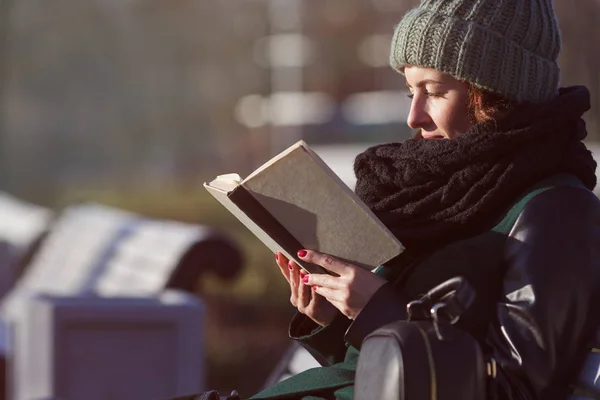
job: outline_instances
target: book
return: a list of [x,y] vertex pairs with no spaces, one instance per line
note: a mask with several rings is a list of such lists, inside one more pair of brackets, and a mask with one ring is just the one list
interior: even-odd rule
[[305,249],[321,252],[358,266],[371,270],[399,255],[405,249],[401,243],[359,198],[304,141],[299,141],[268,161],[243,180],[238,174],[220,175],[204,186],[212,195],[249,229],[274,253],[278,251],[310,273],[328,273],[322,267],[302,261],[297,255],[298,250]]

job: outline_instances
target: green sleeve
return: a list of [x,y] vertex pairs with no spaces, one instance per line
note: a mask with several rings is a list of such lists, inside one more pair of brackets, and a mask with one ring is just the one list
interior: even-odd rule
[[322,366],[328,366],[343,361],[347,348],[344,338],[344,335],[349,326],[351,321],[340,312],[329,325],[322,327],[317,324],[301,313],[297,313],[290,323],[289,332],[290,337],[300,342]]

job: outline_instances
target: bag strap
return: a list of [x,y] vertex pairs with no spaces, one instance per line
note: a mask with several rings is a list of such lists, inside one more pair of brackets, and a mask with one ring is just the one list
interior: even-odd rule
[[432,320],[438,339],[443,340],[450,339],[449,331],[443,327],[455,324],[463,313],[471,306],[475,299],[476,295],[474,290],[467,280],[462,277],[455,277],[440,284],[432,289],[418,300],[414,300],[407,304],[407,309],[408,321],[417,320]]

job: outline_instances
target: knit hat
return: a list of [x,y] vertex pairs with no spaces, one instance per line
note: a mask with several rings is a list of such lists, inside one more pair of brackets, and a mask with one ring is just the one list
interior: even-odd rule
[[407,13],[396,28],[391,47],[390,62],[393,68],[403,74],[404,66],[412,65],[434,69],[483,89],[503,95],[506,99],[522,102],[540,103],[549,100],[558,93],[559,69],[556,61],[561,47],[560,31],[551,0],[422,0],[420,5]]

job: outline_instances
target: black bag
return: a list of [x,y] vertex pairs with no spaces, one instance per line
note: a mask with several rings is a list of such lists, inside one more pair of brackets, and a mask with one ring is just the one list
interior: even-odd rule
[[408,320],[394,322],[374,331],[364,339],[358,361],[355,385],[355,400],[440,400],[451,399],[472,400],[485,398],[487,375],[495,375],[495,362],[491,362],[486,366],[479,344],[471,335],[453,326],[474,300],[475,294],[470,284],[460,276],[443,283],[433,289],[420,299],[409,303],[407,307]]

